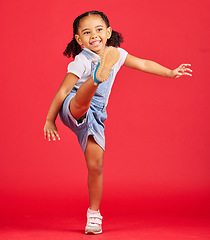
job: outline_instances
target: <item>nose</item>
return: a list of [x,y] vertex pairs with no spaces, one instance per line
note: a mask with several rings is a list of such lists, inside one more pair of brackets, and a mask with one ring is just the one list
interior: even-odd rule
[[97,35],[96,34],[92,34],[91,39],[93,39],[97,37]]
[[91,39],[97,38],[98,34],[97,36],[97,32],[94,31],[91,36]]

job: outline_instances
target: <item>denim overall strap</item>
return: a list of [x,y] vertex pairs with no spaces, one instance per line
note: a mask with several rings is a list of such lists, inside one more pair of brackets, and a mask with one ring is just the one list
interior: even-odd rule
[[84,49],[83,48],[82,52],[86,57],[87,59],[92,60],[94,59],[94,54],[93,54],[90,52]]

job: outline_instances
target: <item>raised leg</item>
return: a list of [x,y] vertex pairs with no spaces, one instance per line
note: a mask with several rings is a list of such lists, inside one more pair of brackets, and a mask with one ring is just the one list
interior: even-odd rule
[[70,103],[70,111],[71,113],[77,120],[81,118],[86,113],[90,106],[92,97],[93,97],[97,89],[98,85],[97,83],[96,85],[92,77],[87,80],[87,81],[83,83],[77,91],[77,92],[74,98],[73,97]]
[[103,160],[104,152],[102,148],[96,143],[93,137],[94,136],[89,136],[87,143],[87,146],[85,151],[85,155],[88,171],[88,185],[89,191],[90,209],[93,210],[97,211],[99,209],[101,201],[103,188]]
[[[71,100],[70,105],[70,109],[71,113],[77,120],[81,118],[86,113],[90,106],[92,97],[93,97],[97,89],[98,85],[94,83],[93,77],[92,77],[87,80],[87,81],[83,83],[77,91],[75,97]],[[97,80],[97,82],[103,82],[107,80],[108,80],[110,73],[111,70],[114,65],[118,60],[120,56],[119,52],[116,48],[112,47],[108,47],[101,58],[101,62],[99,67],[95,75],[96,75],[95,80]]]

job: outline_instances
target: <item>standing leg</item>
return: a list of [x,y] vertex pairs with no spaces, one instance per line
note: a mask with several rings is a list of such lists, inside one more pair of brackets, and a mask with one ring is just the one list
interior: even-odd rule
[[95,142],[93,136],[89,136],[88,138],[87,145],[85,152],[85,156],[87,164],[88,170],[88,181],[89,193],[90,207],[87,212],[87,223],[85,229],[85,234],[98,234],[102,233],[102,217],[99,211],[99,209],[101,201],[103,188],[103,158],[104,152],[102,148]]
[[99,210],[100,205],[102,196],[103,186],[103,160],[104,152],[102,148],[96,143],[93,137],[94,136],[89,136],[87,143],[87,146],[85,151],[85,155],[88,171],[88,185],[89,191],[90,209],[95,211]]

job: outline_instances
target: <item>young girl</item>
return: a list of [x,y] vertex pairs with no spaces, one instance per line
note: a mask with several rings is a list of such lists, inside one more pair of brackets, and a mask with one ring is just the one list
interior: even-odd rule
[[97,234],[102,233],[102,217],[99,211],[100,204],[102,196],[103,180],[103,159],[105,147],[104,126],[104,122],[107,117],[106,108],[113,83],[116,75],[122,65],[149,73],[172,78],[177,78],[184,75],[191,76],[192,70],[189,68],[190,64],[183,64],[173,70],[168,69],[152,61],[140,59],[129,54],[121,48],[119,48],[122,41],[122,35],[111,28],[107,17],[104,13],[96,11],[91,11],[78,16],[73,23],[73,39],[68,45],[64,53],[68,57],[72,56],[76,59],[68,65],[68,71],[51,104],[46,120],[44,128],[44,133],[45,139],[52,140],[60,139],[55,122],[56,118],[58,114],[63,123],[73,131],[77,136],[80,144],[85,156],[88,170],[88,182],[90,206],[87,212],[87,223],[85,230],[85,234]]

